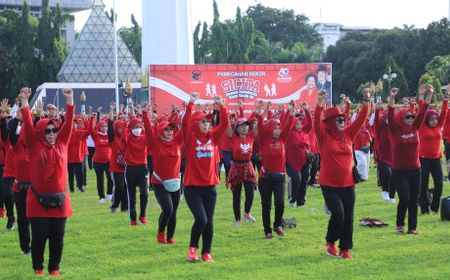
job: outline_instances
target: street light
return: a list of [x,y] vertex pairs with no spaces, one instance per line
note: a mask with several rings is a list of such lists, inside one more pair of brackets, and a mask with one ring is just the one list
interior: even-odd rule
[[386,79],[388,83],[388,87],[390,90],[391,86],[391,81],[397,77],[397,74],[395,73],[391,73],[391,69],[389,65],[388,69],[388,73],[386,73],[382,76],[385,81]]

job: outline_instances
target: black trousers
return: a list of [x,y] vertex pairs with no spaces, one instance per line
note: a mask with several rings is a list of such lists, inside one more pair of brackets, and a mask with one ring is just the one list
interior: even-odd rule
[[74,176],[76,180],[76,182],[77,188],[80,189],[82,188],[83,182],[83,178],[82,163],[68,163],[68,172],[69,188],[71,192],[74,192]]
[[30,231],[29,220],[26,216],[26,203],[27,191],[22,191],[20,192],[14,192],[13,194],[14,202],[16,206],[17,216],[17,220],[19,239],[20,247],[22,252],[26,252],[30,250]]
[[335,242],[339,239],[339,247],[341,250],[352,249],[353,245],[353,224],[354,214],[355,194],[354,187],[345,187],[343,188],[324,186],[322,184],[321,188],[324,198],[326,204],[331,213],[331,216],[328,224],[328,228],[326,238],[326,242]]
[[307,185],[309,177],[310,169],[310,165],[307,161],[302,168],[300,172],[296,172],[290,165],[286,165],[287,174],[291,179],[291,188],[290,203],[297,203],[297,206],[301,206],[305,204],[306,200]]
[[235,219],[236,221],[241,220],[241,214],[240,210],[241,206],[241,202],[242,184],[244,187],[245,191],[245,195],[244,212],[246,213],[250,213],[254,197],[254,190],[255,186],[254,183],[250,182],[239,183],[232,191],[233,197],[233,208]]
[[146,165],[132,166],[127,165],[125,173],[128,198],[128,207],[131,221],[136,221],[137,217],[136,208],[136,187],[139,187],[140,191],[140,217],[146,217],[146,209],[148,201],[148,176],[147,178],[148,171]]
[[253,167],[255,171],[258,171],[258,175],[262,167],[262,161],[260,155],[256,153],[252,153],[251,162],[252,160]]
[[[152,175],[154,170],[153,165],[153,160],[152,155],[147,155],[147,162],[148,174],[149,174],[148,178],[151,178]],[[153,190],[153,187],[150,180],[148,182],[150,192],[151,191]]]
[[316,181],[316,177],[318,172],[320,169],[320,154],[318,153],[313,155],[315,155],[315,158],[311,164],[309,182],[308,180],[308,185],[314,185]]
[[398,193],[399,199],[397,210],[397,215],[396,226],[405,226],[405,221],[406,213],[408,210],[408,226],[409,230],[416,230],[417,226],[417,217],[418,207],[417,203],[418,199],[421,182],[421,168],[414,170],[397,170],[393,169],[394,184],[395,184]]
[[43,269],[44,253],[47,240],[49,241],[49,256],[48,271],[58,270],[62,256],[63,248],[63,242],[66,222],[67,218],[30,218],[32,238],[31,246],[32,252],[32,259],[33,269]]
[[95,151],[95,147],[88,147],[88,163],[89,169],[93,170],[93,158]]
[[4,207],[5,205],[7,217],[14,217],[13,199],[13,195],[12,188],[15,178],[11,177],[5,177],[7,178],[3,178],[3,184],[1,192],[2,192]]
[[125,182],[125,175],[124,173],[120,173],[114,172],[113,174],[112,172],[112,177],[114,185],[114,191],[112,203],[112,208],[117,208],[121,205],[121,211],[125,211],[128,210],[128,201]]
[[388,192],[391,199],[395,197],[395,186],[393,182],[392,171],[392,169],[390,165],[384,162],[379,162],[377,166],[379,181],[380,186],[381,184],[382,190],[383,191]]
[[87,186],[87,160],[88,162],[86,154],[83,159],[82,166],[82,173],[83,177],[82,182],[83,182],[82,184],[83,186]]
[[96,175],[98,195],[100,199],[105,198],[104,187],[104,176],[106,176],[107,180],[107,194],[110,195],[113,193],[113,185],[109,170],[109,163],[100,163],[94,162],[94,167]]
[[271,233],[272,232],[270,215],[271,211],[272,199],[272,192],[274,196],[275,214],[273,228],[281,226],[284,209],[285,183],[285,179],[276,179],[260,178],[258,183],[260,195],[261,196],[262,214],[263,225],[265,234]]
[[[422,174],[421,175],[420,201],[421,211],[423,213],[427,212],[430,210],[437,212],[439,209],[440,200],[442,195],[443,185],[443,173],[440,158],[434,159],[420,158]],[[432,176],[434,184],[433,197],[431,204],[429,198],[429,189],[428,191],[429,184],[429,180],[430,172]]]
[[4,208],[3,189],[3,175],[4,165],[2,164],[0,164],[0,208]]
[[217,195],[215,186],[185,186],[184,193],[186,202],[194,217],[194,223],[191,230],[191,234],[190,247],[199,247],[199,241],[201,236],[203,242],[202,253],[210,253],[212,244],[213,234],[213,220]]
[[[225,178],[227,178],[231,167],[232,156],[232,152],[228,151],[222,151],[222,161],[225,171]],[[219,170],[219,176],[220,174],[220,168]]]
[[155,196],[160,206],[162,211],[159,217],[158,228],[158,232],[164,232],[167,226],[167,239],[173,238],[176,226],[177,212],[178,207],[180,199],[180,194],[181,194],[180,190],[173,192],[167,192],[162,184],[153,184]]

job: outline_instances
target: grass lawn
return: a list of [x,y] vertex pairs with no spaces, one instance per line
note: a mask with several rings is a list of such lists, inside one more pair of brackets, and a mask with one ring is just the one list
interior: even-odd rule
[[[193,218],[184,200],[180,204],[175,246],[156,244],[157,221],[160,210],[153,193],[149,193],[148,219],[150,225],[131,228],[126,213],[109,214],[108,204],[98,204],[93,171],[89,172],[89,185],[85,193],[76,192],[71,197],[75,213],[67,222],[64,253],[61,265],[61,278],[68,279],[450,279],[450,223],[441,221],[439,215],[419,216],[418,236],[394,234],[396,205],[382,201],[379,190],[376,185],[375,173],[372,169],[370,182],[359,184],[356,189],[357,196],[355,211],[353,260],[349,261],[330,257],[325,254],[324,239],[328,218],[323,211],[323,198],[319,188],[308,189],[306,206],[301,208],[286,208],[284,217],[297,217],[297,229],[287,229],[285,238],[275,236],[273,240],[265,240],[262,228],[260,198],[256,192],[252,213],[258,219],[254,224],[245,223],[240,227],[234,226],[231,193],[222,185],[218,186],[218,199],[216,208],[213,247],[214,264],[190,263],[185,260]],[[19,246],[17,229],[11,232],[6,230],[6,218],[0,221],[0,279],[32,279],[31,257],[22,256]],[[361,227],[357,223],[363,216],[373,216],[390,224],[385,228],[373,229]],[[450,195],[449,184],[445,183],[443,197]],[[49,258],[45,255],[45,268]]]

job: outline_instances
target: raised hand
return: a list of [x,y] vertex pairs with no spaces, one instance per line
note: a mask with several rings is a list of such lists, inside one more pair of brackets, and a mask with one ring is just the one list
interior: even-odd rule
[[9,102],[7,98],[5,98],[1,100],[0,105],[0,110],[2,113],[6,113],[8,110],[9,106]]
[[110,111],[114,112],[116,108],[116,103],[115,102],[111,102],[109,107],[110,109]]
[[426,84],[420,84],[418,94],[419,92],[419,99],[423,100],[425,95],[426,89]]
[[428,84],[427,83],[426,88],[427,96],[425,98],[425,102],[426,104],[430,104],[431,103],[434,92],[434,87],[432,85]]
[[150,104],[147,102],[145,102],[141,104],[141,108],[142,112],[149,112],[150,108]]
[[224,101],[222,97],[220,96],[215,96],[214,99],[214,103],[218,106],[222,106],[224,105]]
[[195,103],[199,98],[199,94],[195,92],[194,92],[192,93],[191,93],[190,97],[190,101],[191,103]]
[[319,106],[324,108],[325,107],[328,96],[327,92],[325,91],[320,91],[318,95],[318,101],[317,103]]
[[38,115],[38,116],[42,116],[44,111],[44,108],[43,103],[41,99],[38,99],[37,102],[36,107],[36,111]]
[[399,91],[399,89],[395,87],[393,87],[392,89],[391,87],[390,94],[390,95],[395,97],[398,93]]

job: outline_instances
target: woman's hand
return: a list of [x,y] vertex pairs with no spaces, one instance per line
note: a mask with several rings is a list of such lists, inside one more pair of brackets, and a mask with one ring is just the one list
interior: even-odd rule
[[69,105],[74,105],[73,92],[73,90],[71,89],[63,89],[62,92],[63,95],[66,99],[66,104]]

